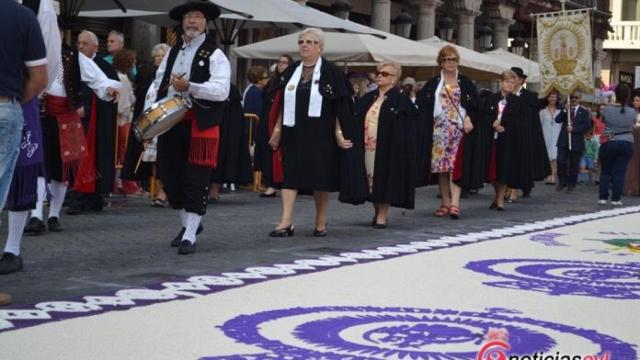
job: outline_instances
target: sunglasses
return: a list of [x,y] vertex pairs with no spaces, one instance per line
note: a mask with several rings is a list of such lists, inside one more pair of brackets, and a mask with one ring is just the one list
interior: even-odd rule
[[376,76],[380,76],[384,77],[395,76],[395,74],[392,74],[388,72],[384,71],[379,71],[381,72],[376,72]]
[[320,43],[316,40],[298,40],[298,45],[301,45],[306,43],[307,45],[316,44]]
[[445,58],[441,60],[444,62],[458,62],[458,59],[454,57],[450,58]]

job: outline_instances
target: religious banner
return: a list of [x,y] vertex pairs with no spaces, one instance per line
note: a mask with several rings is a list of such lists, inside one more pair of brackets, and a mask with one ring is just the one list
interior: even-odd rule
[[537,14],[537,33],[539,50],[539,58],[541,78],[541,90],[540,95],[545,97],[554,89],[566,96],[576,90],[589,93],[593,92],[592,47],[590,16],[589,10],[577,10],[575,11],[566,11],[542,14]]

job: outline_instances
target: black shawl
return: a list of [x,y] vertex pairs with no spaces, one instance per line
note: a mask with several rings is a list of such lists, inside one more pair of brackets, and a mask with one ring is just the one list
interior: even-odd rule
[[241,101],[241,94],[235,85],[231,84],[230,89],[229,97],[226,102],[224,114],[220,123],[220,140],[217,166],[212,173],[211,182],[220,183],[224,183],[247,184],[252,182],[251,164],[247,134],[248,134],[247,125],[244,119],[244,110]]
[[[414,208],[416,174],[416,146],[417,140],[415,131],[417,118],[417,109],[410,99],[401,93],[396,87],[387,92],[386,97],[380,109],[378,120],[377,141],[375,158],[374,179],[370,199],[373,203],[387,203],[393,206],[410,209]],[[366,120],[366,115],[369,109],[379,96],[379,91],[375,90],[360,98],[356,104],[356,118],[358,122],[358,131],[364,134],[364,124]]]
[[[471,80],[464,75],[458,74],[458,83],[461,89],[461,105],[466,111],[474,126],[474,130],[464,136],[462,166],[462,177],[453,181],[464,189],[478,189],[482,187],[485,177],[485,171],[488,161],[484,150],[486,146],[485,134],[488,130],[486,125],[479,116],[480,104],[477,88]],[[427,82],[416,96],[416,104],[419,110],[419,116],[416,131],[418,137],[417,156],[417,186],[423,186],[436,183],[431,174],[431,153],[433,141],[434,110],[436,93],[441,78],[439,74]]]

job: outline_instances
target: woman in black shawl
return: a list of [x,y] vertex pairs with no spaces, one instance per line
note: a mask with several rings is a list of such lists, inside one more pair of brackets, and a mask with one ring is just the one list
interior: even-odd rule
[[314,236],[327,236],[326,215],[329,193],[340,191],[339,201],[357,204],[364,202],[367,197],[362,145],[362,134],[357,131],[353,114],[350,85],[342,71],[334,65],[320,57],[324,44],[324,35],[321,29],[309,28],[300,33],[298,43],[302,61],[289,69],[284,91],[282,113],[269,142],[274,150],[281,146],[282,150],[284,175],[282,187],[283,212],[279,224],[269,235],[273,237],[292,236],[294,232],[293,217],[294,206],[298,191],[313,191],[316,209]]
[[364,135],[365,163],[370,196],[370,200],[373,204],[375,213],[372,222],[372,226],[377,229],[383,229],[387,227],[387,217],[390,206],[400,207],[410,209],[414,208],[416,172],[416,143],[415,124],[417,116],[417,109],[408,97],[400,92],[397,85],[401,75],[401,66],[397,62],[386,61],[378,65],[376,76],[377,89],[368,93],[358,100],[356,104],[356,117],[359,127]]
[[502,73],[499,92],[490,96],[486,101],[483,113],[486,123],[492,124],[493,131],[489,136],[489,162],[487,172],[487,181],[493,185],[495,192],[495,197],[489,209],[504,211],[504,198],[508,186],[514,188],[522,188],[531,183],[530,163],[526,161],[529,150],[522,138],[531,135],[526,131],[530,128],[522,123],[529,120],[527,113],[529,107],[521,98],[514,94],[516,75],[513,71],[509,70]]
[[478,112],[479,104],[477,88],[470,79],[458,73],[459,54],[454,46],[446,45],[438,53],[438,62],[442,70],[440,75],[430,80],[417,95],[416,104],[419,109],[419,118],[417,130],[418,140],[418,187],[433,183],[438,183],[441,197],[441,206],[436,210],[435,215],[441,217],[449,216],[453,219],[458,219],[460,212],[460,197],[462,189],[480,189],[483,184],[486,159],[483,152],[482,135],[487,130],[479,123]]
[[[263,90],[263,97],[262,112],[258,126],[256,136],[254,159],[254,170],[262,173],[261,178],[262,182],[267,188],[265,192],[259,195],[260,197],[269,198],[276,196],[276,189],[281,188],[281,164],[273,161],[274,152],[269,144],[269,138],[273,131],[273,124],[277,121],[271,121],[270,116],[271,110],[278,93],[284,85],[285,77],[285,72],[290,65],[293,64],[293,59],[288,55],[281,55],[275,69],[269,81]],[[280,166],[275,172],[274,166]]]

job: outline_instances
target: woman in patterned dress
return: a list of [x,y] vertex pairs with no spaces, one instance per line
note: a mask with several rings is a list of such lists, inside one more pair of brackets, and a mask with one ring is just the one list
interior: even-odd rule
[[387,227],[387,218],[390,206],[413,209],[414,207],[416,172],[416,145],[415,126],[417,111],[410,98],[400,92],[397,86],[401,73],[401,66],[397,62],[385,61],[377,66],[376,79],[377,89],[370,92],[361,97],[356,104],[356,117],[357,123],[364,135],[364,156],[366,172],[368,181],[369,199],[374,205],[374,216],[372,222],[372,226],[377,229],[383,229]]
[[469,79],[458,72],[459,55],[455,47],[448,45],[439,50],[438,61],[442,73],[429,81],[417,95],[416,103],[419,107],[420,115],[417,134],[421,139],[418,150],[418,185],[425,185],[432,182],[431,178],[436,176],[441,196],[441,206],[436,210],[435,215],[441,217],[449,216],[454,219],[458,219],[460,212],[460,195],[462,189],[476,189],[482,187],[483,155],[476,141],[478,131],[474,131],[478,101],[477,87]]

